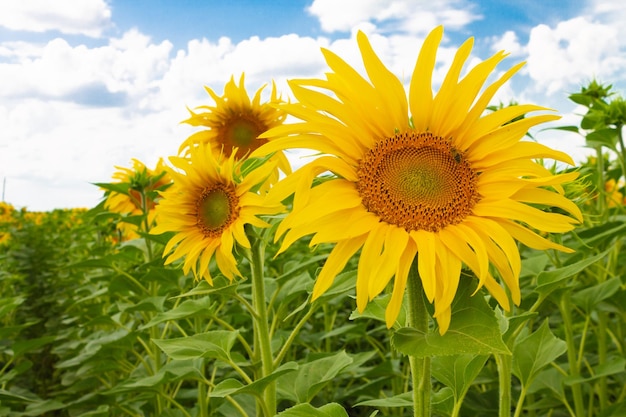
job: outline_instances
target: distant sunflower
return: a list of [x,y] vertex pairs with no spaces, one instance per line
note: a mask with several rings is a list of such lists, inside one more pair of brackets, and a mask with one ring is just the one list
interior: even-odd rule
[[209,267],[210,259],[215,258],[218,267],[223,274],[231,280],[241,275],[237,267],[237,261],[232,253],[235,243],[250,249],[250,243],[243,228],[247,224],[266,228],[268,224],[256,216],[276,214],[282,210],[281,204],[266,205],[263,197],[252,191],[253,187],[264,182],[274,168],[274,164],[268,163],[250,172],[241,179],[234,152],[229,156],[215,156],[203,143],[190,150],[188,157],[170,157],[170,162],[179,170],[169,170],[174,182],[170,188],[161,194],[162,198],[157,207],[157,226],[153,228],[152,233],[176,232],[164,249],[164,256],[168,255],[166,265],[184,256],[183,272],[187,273],[192,270],[196,278],[204,277],[208,282],[212,283]]
[[[179,149],[179,153],[188,152],[193,147],[201,143],[209,144],[216,156],[222,154],[230,156],[233,151],[237,160],[241,160],[269,140],[259,136],[271,128],[281,125],[286,117],[286,113],[275,106],[282,102],[277,93],[275,84],[272,82],[272,89],[269,101],[261,103],[261,94],[264,87],[259,88],[251,101],[244,86],[244,75],[242,74],[238,86],[235,82],[233,76],[225,86],[224,95],[220,97],[211,88],[204,86],[207,92],[215,102],[215,106],[201,106],[197,108],[198,112],[190,111],[192,117],[182,122],[195,126],[202,126],[207,129],[195,133],[185,140]],[[272,158],[279,169],[286,173],[291,173],[289,161],[282,152],[277,152]],[[274,171],[270,179],[274,181],[278,179],[278,172]]]
[[[360,250],[356,287],[357,308],[362,312],[369,301],[381,293],[394,275],[393,291],[386,312],[387,327],[393,325],[400,311],[410,266],[418,254],[418,269],[426,297],[435,307],[434,315],[442,335],[448,329],[451,317],[451,304],[456,293],[463,263],[470,268],[503,308],[510,309],[509,298],[490,271],[491,264],[508,288],[514,303],[520,303],[519,277],[521,264],[516,240],[536,249],[570,250],[539,235],[534,230],[559,233],[571,230],[583,217],[578,207],[564,196],[561,184],[576,179],[577,173],[555,175],[533,159],[548,158],[573,164],[570,156],[537,143],[521,140],[532,126],[559,118],[553,114],[519,117],[529,112],[549,110],[532,104],[507,107],[483,116],[484,111],[495,93],[523,64],[513,66],[479,94],[486,80],[506,54],[500,52],[475,66],[459,81],[459,76],[473,46],[470,38],[459,49],[437,94],[433,95],[431,84],[438,46],[443,36],[443,27],[438,27],[427,36],[416,63],[407,95],[401,82],[383,64],[373,50],[365,34],[358,32],[357,40],[369,80],[364,78],[338,56],[327,50],[322,51],[330,70],[325,79],[291,80],[290,85],[298,103],[285,104],[280,107],[303,121],[278,127],[265,134],[271,141],[256,153],[263,154],[290,148],[309,148],[323,154],[277,184],[270,195],[280,200],[295,192],[293,209],[278,227],[277,238],[285,234],[281,252],[302,236],[313,234],[311,244],[336,243],[317,279],[313,292],[313,300],[323,294],[352,256]],[[310,181],[316,176],[329,171],[337,175],[313,188]],[[545,211],[540,207],[560,209],[553,212]]]
[[[124,183],[128,185],[128,192],[109,191],[104,204],[105,208],[112,212],[127,215],[142,215],[146,210],[148,217],[148,224],[152,225],[154,221],[154,212],[156,192],[171,183],[171,179],[167,173],[164,162],[161,158],[154,169],[147,168],[145,164],[136,159],[132,159],[132,168],[116,166],[117,171],[112,175],[114,183]],[[122,233],[124,239],[130,239],[137,238],[136,227],[132,224],[123,222],[118,224],[118,228]]]

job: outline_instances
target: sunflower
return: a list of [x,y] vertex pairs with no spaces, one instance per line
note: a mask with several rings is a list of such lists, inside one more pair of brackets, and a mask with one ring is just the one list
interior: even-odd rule
[[[114,183],[119,184],[123,183],[128,184],[128,188],[127,192],[122,192],[109,190],[104,206],[109,211],[126,215],[132,215],[136,216],[141,215],[146,211],[148,215],[148,224],[151,225],[154,223],[155,214],[154,210],[156,203],[153,197],[156,197],[156,191],[162,189],[171,183],[171,179],[167,173],[164,161],[160,158],[155,168],[151,169],[147,168],[145,164],[136,159],[132,159],[132,168],[116,166],[116,170],[112,176]],[[118,224],[118,228],[121,232],[124,239],[130,239],[137,238],[136,227],[130,223],[123,222]]]
[[237,261],[232,253],[235,243],[250,249],[250,243],[244,230],[246,224],[258,227],[267,227],[268,224],[256,216],[276,214],[284,209],[280,204],[266,205],[264,197],[253,191],[254,187],[264,182],[275,168],[275,164],[267,163],[240,178],[241,170],[236,160],[234,151],[229,157],[221,156],[216,157],[206,145],[201,144],[190,149],[188,157],[169,157],[170,161],[179,171],[169,170],[174,182],[172,186],[161,194],[162,198],[157,206],[157,226],[152,229],[152,233],[176,232],[164,248],[164,256],[168,255],[166,265],[184,256],[183,270],[186,275],[191,269],[198,280],[201,276],[212,284],[209,268],[210,261],[214,257],[221,272],[231,280],[241,275],[237,267]]
[[[242,74],[237,86],[233,76],[225,86],[224,95],[220,97],[211,88],[204,86],[207,92],[215,102],[215,106],[200,106],[197,113],[189,109],[191,117],[182,122],[195,126],[203,126],[207,128],[193,134],[183,142],[179,149],[179,153],[187,152],[196,145],[202,143],[209,144],[216,156],[223,154],[229,156],[234,152],[237,160],[241,160],[269,140],[259,136],[272,127],[280,126],[286,118],[286,113],[275,106],[282,102],[277,93],[275,84],[272,82],[272,89],[269,101],[261,104],[261,94],[264,87],[259,88],[251,101],[244,86],[244,75]],[[282,152],[277,152],[272,158],[276,163],[278,168],[286,173],[291,173],[290,163]],[[275,170],[270,177],[270,181],[275,182],[278,178],[278,171]]]
[[[547,158],[574,164],[569,156],[538,143],[521,140],[530,127],[559,118],[552,114],[526,115],[530,112],[550,110],[533,104],[516,105],[482,115],[494,94],[523,64],[516,64],[483,90],[486,80],[507,54],[500,52],[475,66],[460,80],[459,76],[474,44],[471,37],[459,48],[438,92],[433,94],[431,86],[437,51],[444,29],[439,26],[428,35],[419,54],[407,94],[401,82],[383,64],[373,50],[365,34],[358,32],[357,39],[368,79],[364,78],[332,51],[321,49],[330,70],[324,79],[291,80],[290,85],[297,101],[280,107],[302,121],[273,128],[265,136],[271,139],[257,154],[269,153],[290,148],[310,148],[322,154],[276,185],[270,194],[279,201],[294,193],[293,209],[277,228],[276,240],[284,235],[281,252],[297,239],[313,233],[311,244],[336,243],[314,283],[313,300],[323,294],[351,257],[360,250],[356,286],[357,310],[363,311],[367,303],[382,292],[395,275],[391,297],[386,309],[386,326],[392,327],[401,308],[409,269],[415,258],[426,298],[434,305],[434,316],[442,335],[448,329],[451,317],[451,304],[457,290],[463,265],[471,269],[478,279],[503,308],[510,309],[509,296],[497,278],[507,287],[513,302],[518,305],[521,297],[518,279],[522,265],[516,241],[537,249],[570,250],[539,235],[536,231],[560,233],[571,230],[583,217],[578,207],[564,196],[563,183],[575,180],[577,173],[554,174],[536,162],[535,158]],[[329,170],[336,175],[316,186],[310,186],[314,177]]]

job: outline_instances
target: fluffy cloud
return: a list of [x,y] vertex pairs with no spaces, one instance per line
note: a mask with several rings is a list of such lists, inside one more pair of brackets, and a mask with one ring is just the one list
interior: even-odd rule
[[547,93],[551,94],[568,86],[596,78],[601,79],[623,79],[626,71],[626,52],[620,42],[617,28],[606,24],[592,22],[585,17],[578,17],[557,24],[554,29],[542,23],[531,30],[528,46],[528,63],[527,68],[529,76],[536,81],[538,89],[546,89]]
[[151,43],[148,37],[133,30],[128,32],[118,39],[111,39],[106,46],[90,48],[84,45],[72,46],[65,40],[61,38],[54,39],[42,46],[31,45],[25,49],[23,43],[8,43],[2,46],[2,51],[8,62],[0,63],[0,95],[6,98],[29,97],[37,97],[72,101],[77,98],[81,102],[87,103],[91,100],[102,100],[106,103],[108,95],[116,102],[128,95],[132,97],[146,94],[152,87],[155,80],[160,79],[168,68],[172,44],[166,41],[156,45]]
[[341,31],[348,32],[353,28],[367,22],[375,22],[379,24],[381,30],[390,29],[416,34],[428,32],[434,25],[443,24],[450,29],[459,29],[482,17],[473,12],[474,7],[468,2],[464,0],[444,0],[428,2],[419,2],[419,4],[412,0],[346,0],[339,2],[335,0],[314,0],[308,11],[319,19],[322,30],[329,32]]
[[43,32],[51,30],[57,30],[63,33],[72,34],[80,34],[92,37],[100,37],[105,29],[111,25],[111,11],[109,5],[103,0],[30,0],[26,1],[0,1],[0,26],[13,30],[18,30],[36,32]]

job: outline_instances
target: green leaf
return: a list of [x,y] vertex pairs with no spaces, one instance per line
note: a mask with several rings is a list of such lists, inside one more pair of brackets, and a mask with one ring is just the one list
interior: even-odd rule
[[219,359],[228,362],[230,359],[230,352],[238,335],[237,331],[216,330],[187,337],[168,339],[151,339],[155,344],[167,354],[169,358],[180,360],[202,358],[210,358]]
[[212,286],[205,280],[200,281],[196,287],[189,291],[180,295],[176,296],[172,298],[181,298],[193,296],[206,296],[212,294],[234,294],[239,284],[237,281],[230,282],[225,278],[219,276],[214,279],[214,285]]
[[342,406],[336,403],[329,403],[319,408],[315,408],[309,404],[300,404],[286,410],[278,414],[280,417],[348,417],[348,414]]
[[605,129],[600,129],[590,132],[586,137],[586,146],[593,148],[604,146],[614,151],[617,151],[616,144],[617,146],[618,132],[613,128],[603,128]]
[[156,312],[162,312],[164,307],[163,308],[166,297],[164,296],[159,296],[157,297],[149,297],[143,298],[137,303],[128,307],[123,310],[125,313],[129,313],[141,311]]
[[27,352],[33,351],[51,343],[56,340],[56,336],[50,335],[39,338],[33,339],[25,339],[16,341],[12,346],[11,349],[16,357],[21,355]]
[[548,256],[544,252],[539,255],[533,256],[522,260],[521,268],[520,277],[532,276],[536,276],[543,271],[544,271],[549,260]]
[[540,294],[547,295],[555,290],[563,287],[564,285],[563,281],[582,271],[597,261],[604,258],[610,250],[614,248],[609,248],[608,250],[595,256],[586,258],[581,261],[553,270],[541,272],[537,277],[537,286],[535,287],[535,291]]
[[474,380],[483,368],[488,358],[488,355],[461,354],[463,355],[454,355],[435,357],[431,363],[431,370],[434,377],[452,390],[456,404],[461,401]]
[[413,392],[409,391],[395,396],[370,400],[362,401],[357,403],[356,406],[386,407],[390,408],[407,407],[413,407]]
[[[0,388],[0,400],[11,401],[29,402],[33,402],[37,401],[37,398],[33,396],[31,397],[22,393],[17,393]],[[31,395],[33,394],[27,393]]]
[[212,397],[217,397],[222,398],[227,396],[231,396],[239,394],[245,394],[257,396],[261,396],[266,387],[272,382],[283,375],[296,371],[299,365],[295,362],[287,362],[275,370],[270,375],[256,380],[248,385],[244,385],[241,381],[234,379],[227,379],[217,384],[213,390],[208,394]]
[[65,404],[57,400],[49,399],[50,400],[41,401],[33,404],[29,404],[24,412],[19,415],[23,416],[37,416],[44,415],[48,412],[58,410],[64,408]]
[[18,296],[16,297],[9,297],[1,298],[2,302],[0,305],[0,318],[1,318],[14,310],[14,309],[25,301],[25,297]]
[[495,316],[494,312],[480,292],[472,296],[476,283],[472,280],[462,279],[452,306],[452,315],[449,329],[444,335],[434,332],[425,333],[417,329],[405,327],[398,330],[392,335],[392,344],[400,352],[409,356],[422,357],[427,357],[464,354],[492,354],[496,353],[511,354],[502,339],[498,321]]
[[614,277],[608,280],[577,292],[572,297],[572,301],[577,305],[583,308],[586,312],[590,313],[598,303],[614,295],[621,287],[621,281],[620,277]]
[[140,327],[140,331],[164,322],[172,320],[178,320],[200,314],[206,315],[210,315],[213,309],[212,300],[208,297],[202,297],[204,298],[196,299],[186,300],[177,307],[167,311],[156,314],[148,323]]
[[300,365],[296,372],[292,372],[282,376],[277,381],[277,391],[285,398],[297,403],[305,403],[310,401],[323,387],[329,383],[348,366],[353,362],[352,358],[344,351],[340,351],[334,355],[313,360]]
[[560,127],[549,128],[552,130],[561,130],[578,133],[579,131],[579,127],[577,126],[558,126]]
[[[413,408],[413,391],[409,391],[398,395],[390,397],[363,401],[357,403],[356,406],[367,406],[381,408]],[[435,415],[450,415],[454,405],[454,398],[452,390],[448,387],[444,387],[431,395],[431,403],[433,410],[437,412]]]
[[109,405],[100,405],[96,410],[92,410],[78,415],[78,417],[106,417],[111,415],[110,409]]
[[513,372],[519,379],[523,385],[527,387],[542,369],[564,353],[567,349],[566,343],[554,336],[550,330],[547,319],[535,332],[522,338],[516,343],[513,353]]
[[566,378],[565,383],[567,385],[573,385],[575,384],[589,382],[605,376],[613,375],[622,373],[626,367],[626,358],[617,356],[611,358],[605,362],[600,364],[593,368],[593,375],[589,377]]
[[626,222],[622,221],[609,221],[590,228],[578,231],[578,236],[588,247],[593,247],[619,236],[619,237],[623,236],[623,231],[626,230]]
[[121,183],[93,183],[93,186],[94,185],[105,190],[114,192],[127,195],[129,194],[130,185],[131,184],[123,182],[119,182]]
[[200,364],[193,360],[188,360],[182,361],[172,360],[159,370],[156,374],[137,378],[132,378],[117,385],[106,393],[110,395],[125,392],[153,390],[157,390],[160,385],[176,382],[182,379],[191,379],[202,380],[203,376],[200,370]]

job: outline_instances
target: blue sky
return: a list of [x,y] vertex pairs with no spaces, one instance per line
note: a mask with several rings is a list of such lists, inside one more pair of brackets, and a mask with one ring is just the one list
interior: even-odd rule
[[[274,80],[285,98],[289,96],[285,79],[322,76],[325,69],[319,47],[331,48],[359,69],[359,61],[354,36],[358,29],[367,33],[383,62],[400,77],[410,73],[424,36],[435,26],[443,23],[446,28],[434,77],[435,90],[459,44],[472,35],[476,45],[470,59],[472,65],[503,48],[511,54],[498,70],[504,70],[522,60],[528,64],[495,98],[500,101],[532,102],[554,108],[563,116],[562,124],[577,124],[579,110],[566,96],[595,77],[625,94],[626,78],[626,7],[618,0],[523,1],[503,0],[439,0],[433,3],[419,0],[274,0],[268,1],[168,0],[25,0],[0,2],[0,184],[6,178],[5,200],[16,206],[36,210],[70,207],[91,207],[99,202],[103,194],[91,183],[108,181],[116,166],[130,166],[132,157],[154,166],[159,157],[173,155],[193,129],[179,122],[188,116],[186,108],[211,103],[202,86],[208,85],[220,94],[229,77],[245,73],[249,93]],[[582,159],[586,153],[581,138],[556,132],[539,132],[537,139]]]

